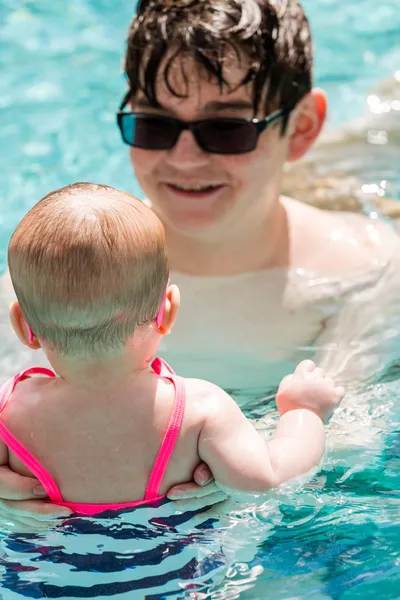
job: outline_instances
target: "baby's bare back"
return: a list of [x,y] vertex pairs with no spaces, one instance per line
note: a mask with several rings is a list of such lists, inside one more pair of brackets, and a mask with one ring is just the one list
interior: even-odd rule
[[[34,455],[55,480],[65,501],[84,503],[111,503],[128,502],[143,499],[150,474],[171,416],[175,394],[174,387],[172,383],[151,373],[144,373],[125,390],[106,390],[95,397],[86,390],[76,393],[64,380],[32,379],[19,383],[2,416],[5,424],[17,439]],[[192,480],[193,472],[199,462],[197,451],[197,441],[202,422],[203,407],[195,398],[188,398],[180,434],[159,491],[162,495],[175,484]],[[32,475],[31,471],[10,451],[10,467],[21,475]]]

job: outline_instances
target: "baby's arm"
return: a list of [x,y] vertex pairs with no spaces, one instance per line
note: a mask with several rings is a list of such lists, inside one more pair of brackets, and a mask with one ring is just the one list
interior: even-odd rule
[[213,390],[212,407],[203,425],[199,440],[199,456],[210,468],[217,483],[226,488],[250,492],[264,492],[308,471],[320,461],[324,453],[325,435],[323,419],[334,407],[343,395],[343,390],[334,387],[333,382],[325,378],[322,372],[308,361],[300,364],[292,378],[286,378],[281,386],[277,400],[281,415],[274,438],[268,443],[264,441],[231,398],[219,388],[212,386]]
[[206,421],[200,434],[199,447],[200,458],[209,466],[216,482],[224,487],[249,492],[264,492],[290,479],[308,471],[321,460],[324,450],[325,435],[323,421],[314,413],[306,409],[291,410],[280,418],[274,439],[266,443],[252,424],[248,421],[234,401],[220,389],[216,404],[218,405]]

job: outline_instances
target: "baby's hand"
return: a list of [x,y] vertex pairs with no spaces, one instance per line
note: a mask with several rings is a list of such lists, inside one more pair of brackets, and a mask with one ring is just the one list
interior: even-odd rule
[[326,377],[324,371],[316,366],[312,361],[307,360],[300,363],[295,370],[294,374],[286,376],[282,381],[279,387],[276,399],[278,409],[281,416],[285,413],[290,410],[306,408],[311,410],[317,414],[323,420],[327,419],[342,399],[345,393],[344,388],[340,386],[335,387],[334,381],[330,377]]

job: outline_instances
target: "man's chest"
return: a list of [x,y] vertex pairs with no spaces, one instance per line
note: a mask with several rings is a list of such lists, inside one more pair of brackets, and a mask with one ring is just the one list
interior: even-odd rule
[[281,284],[277,282],[261,282],[254,286],[217,284],[213,290],[207,286],[188,287],[181,284],[182,304],[177,323],[171,335],[163,340],[159,353],[182,375],[208,379],[226,388],[253,387],[276,385],[298,360],[313,355],[312,345],[325,328],[326,312],[313,304],[300,292],[296,297]]

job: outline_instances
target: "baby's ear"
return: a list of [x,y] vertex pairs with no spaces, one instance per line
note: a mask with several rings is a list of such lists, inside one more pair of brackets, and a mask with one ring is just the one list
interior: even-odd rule
[[19,304],[16,300],[10,306],[9,312],[10,320],[13,329],[18,338],[22,344],[33,350],[37,350],[41,347],[40,343],[35,336],[31,331],[24,318]]
[[177,316],[180,306],[180,293],[179,288],[175,285],[171,285],[167,288],[165,306],[163,318],[159,328],[159,332],[163,335],[167,335],[171,331],[175,324]]

